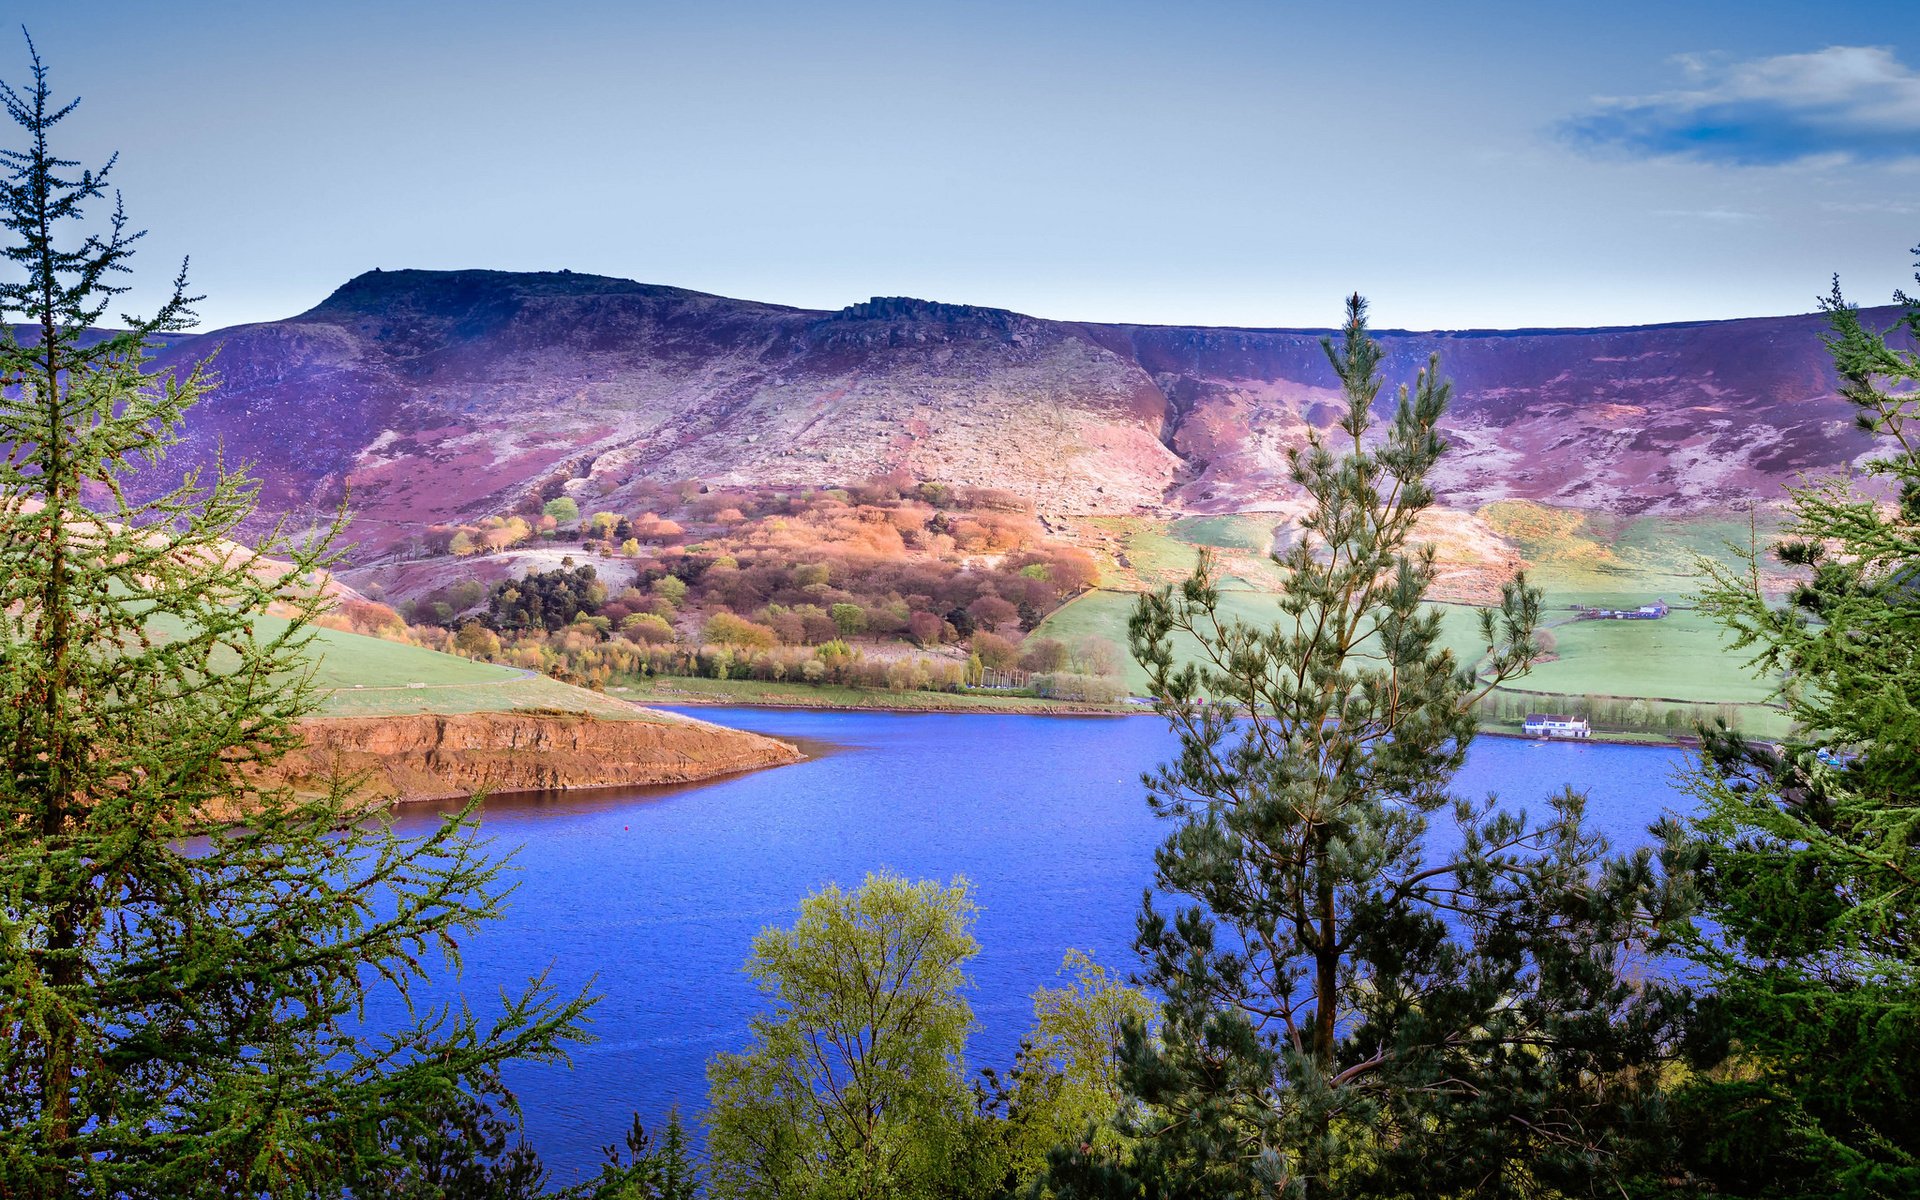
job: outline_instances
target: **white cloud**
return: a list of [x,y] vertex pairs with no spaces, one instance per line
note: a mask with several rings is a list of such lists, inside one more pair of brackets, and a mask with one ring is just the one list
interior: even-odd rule
[[1886,162],[1920,158],[1920,76],[1886,47],[1836,46],[1813,52],[1731,63],[1714,56],[1689,55],[1677,60],[1684,73],[1699,86],[1644,96],[1600,98],[1589,112],[1562,124],[1562,135],[1588,149],[1749,165],[1865,161]]

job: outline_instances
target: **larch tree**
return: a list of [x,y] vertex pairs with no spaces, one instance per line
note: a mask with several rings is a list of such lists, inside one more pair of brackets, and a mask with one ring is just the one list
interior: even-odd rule
[[1277,563],[1285,573],[1278,622],[1261,628],[1230,615],[1208,555],[1184,584],[1143,597],[1131,622],[1132,650],[1148,671],[1156,707],[1179,737],[1178,755],[1147,778],[1150,804],[1176,827],[1155,857],[1158,892],[1196,902],[1169,914],[1149,891],[1138,930],[1146,984],[1165,998],[1159,1034],[1128,1033],[1123,1076],[1138,1106],[1126,1154],[1068,1147],[1054,1153],[1048,1186],[1055,1197],[1481,1196],[1608,1193],[1635,1163],[1654,1110],[1654,1070],[1668,1053],[1670,998],[1634,979],[1669,897],[1649,853],[1614,859],[1582,822],[1582,796],[1552,796],[1543,821],[1449,791],[1475,731],[1474,702],[1535,659],[1539,593],[1517,579],[1479,619],[1479,664],[1455,658],[1428,598],[1436,557],[1416,539],[1451,391],[1432,361],[1376,430],[1382,348],[1367,332],[1365,301],[1353,296],[1340,345],[1324,343],[1346,401],[1336,429],[1293,454],[1291,473],[1311,504]]
[[361,1005],[377,987],[409,994],[458,937],[497,912],[501,865],[482,852],[465,817],[409,842],[353,806],[345,791],[302,797],[272,783],[271,766],[302,739],[296,724],[318,701],[305,658],[331,531],[295,541],[276,532],[250,549],[240,543],[258,485],[221,467],[151,487],[191,405],[213,385],[207,364],[177,372],[154,369],[155,343],[191,322],[184,268],[156,313],[106,329],[137,239],[109,186],[114,164],[90,171],[54,153],[49,138],[75,105],[54,103],[37,53],[29,85],[0,90],[23,144],[0,151],[0,217],[7,274],[0,291],[0,515],[0,1085],[0,1194],[17,1197],[406,1194],[418,1180],[420,1154],[444,1155],[506,1104],[498,1069],[510,1059],[555,1057],[579,1032],[584,999],[558,1000],[536,983],[487,1022],[462,1008],[422,1007],[411,1025],[364,1030]]
[[[1719,1196],[1872,1197],[1920,1195],[1920,352],[1920,299],[1896,293],[1903,310],[1892,331],[1870,329],[1836,284],[1823,304],[1832,330],[1826,342],[1860,427],[1881,438],[1881,453],[1864,465],[1864,478],[1826,480],[1790,488],[1784,537],[1769,548],[1750,543],[1732,569],[1708,560],[1701,608],[1717,617],[1778,691],[1797,732],[1782,744],[1752,742],[1724,728],[1709,731],[1690,788],[1702,806],[1677,832],[1696,858],[1706,917],[1692,951],[1713,985],[1695,1047],[1701,1071],[1679,1097],[1690,1162],[1700,1182]],[[1795,579],[1784,597],[1776,590],[1783,575]]]

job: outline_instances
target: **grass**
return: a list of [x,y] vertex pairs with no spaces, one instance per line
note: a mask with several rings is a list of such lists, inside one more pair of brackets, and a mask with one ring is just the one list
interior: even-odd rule
[[[1738,725],[1762,737],[1786,733],[1785,716],[1763,705],[1771,683],[1753,677],[1742,654],[1728,649],[1718,625],[1686,606],[1700,585],[1696,562],[1700,555],[1728,561],[1728,543],[1743,545],[1756,534],[1764,542],[1778,526],[1769,513],[1752,522],[1745,514],[1632,518],[1551,508],[1526,502],[1501,502],[1479,513],[1532,563],[1528,578],[1544,592],[1545,620],[1556,642],[1555,657],[1513,683],[1515,688],[1540,693],[1537,708],[1582,711],[1589,696],[1645,698],[1653,720],[1682,705],[1690,716],[1724,707]],[[1102,528],[1125,548],[1133,574],[1144,588],[1186,576],[1199,545],[1220,551],[1225,613],[1264,626],[1278,617],[1279,573],[1252,549],[1266,542],[1272,519],[1264,513],[1154,521],[1142,518],[1108,518]],[[1126,646],[1126,626],[1136,598],[1131,592],[1107,590],[1084,594],[1050,616],[1040,632],[1065,639],[1094,634]],[[1469,605],[1443,605],[1443,642],[1466,662],[1478,659],[1477,614]],[[1660,622],[1572,621],[1571,606],[1636,607],[1658,597],[1679,606]],[[1136,694],[1146,690],[1145,671],[1128,659],[1125,682]],[[1179,649],[1190,656],[1198,650],[1190,641]]]
[[1554,625],[1550,631],[1557,642],[1556,659],[1536,665],[1520,686],[1550,692],[1646,697],[1706,703],[1748,703],[1765,701],[1772,685],[1753,676],[1745,666],[1745,656],[1727,649],[1719,625],[1694,610],[1677,610],[1658,621],[1583,620]]
[[1192,546],[1207,546],[1229,550],[1238,550],[1266,554],[1272,547],[1275,519],[1269,514],[1235,514],[1220,516],[1196,516],[1179,518],[1170,524],[1169,533],[1172,538]]
[[[518,669],[474,661],[418,647],[320,627],[308,649],[320,705],[315,716],[327,717],[530,711],[580,713],[607,719],[652,720],[661,719],[613,698]],[[261,616],[254,623],[259,638],[278,636],[288,623],[280,617]],[[156,618],[152,628],[164,636],[170,621]]]
[[[1048,617],[1038,634],[1065,640],[1091,635],[1106,638],[1123,648],[1124,678],[1127,688],[1136,695],[1145,695],[1149,683],[1145,670],[1127,654],[1127,624],[1137,600],[1136,594],[1102,590],[1083,594]],[[1241,620],[1260,627],[1268,626],[1281,617],[1277,592],[1223,587],[1220,608],[1224,618]],[[1465,605],[1437,606],[1442,616],[1442,644],[1454,650],[1463,663],[1480,658],[1477,610]],[[1177,653],[1190,659],[1198,653],[1197,643],[1183,635],[1175,638]]]

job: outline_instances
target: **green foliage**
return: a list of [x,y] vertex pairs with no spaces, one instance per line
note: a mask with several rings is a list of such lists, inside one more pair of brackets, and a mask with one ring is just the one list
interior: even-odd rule
[[501,647],[500,640],[496,634],[476,621],[471,621],[461,626],[454,639],[454,646],[462,654],[470,657],[487,658],[498,654]]
[[842,636],[852,636],[864,631],[866,627],[866,614],[859,605],[851,603],[835,603],[829,607],[829,615]]
[[499,1066],[512,1059],[554,1059],[580,1032],[585,999],[558,1000],[536,981],[488,1024],[466,1011],[429,1010],[377,1039],[361,1030],[360,1006],[376,987],[410,993],[437,961],[457,960],[458,940],[497,912],[501,865],[483,854],[466,813],[412,842],[349,807],[344,786],[318,798],[299,798],[259,774],[302,741],[295,723],[318,703],[306,655],[324,602],[309,582],[327,563],[328,532],[297,542],[275,533],[255,550],[235,545],[258,485],[218,468],[165,488],[151,477],[209,380],[204,367],[165,375],[148,370],[153,342],[191,320],[183,277],[156,314],[99,337],[136,239],[120,211],[90,227],[84,211],[104,197],[112,167],[84,172],[49,149],[49,134],[73,106],[54,107],[37,55],[30,87],[0,91],[27,145],[1,152],[0,216],[15,277],[0,285],[0,608],[0,811],[0,1169],[0,1195],[23,1196],[341,1195],[448,1166],[451,1151],[492,1179],[526,1178],[498,1132]]
[[[625,518],[622,514],[608,510],[594,512],[586,523],[585,530],[593,536],[605,538],[612,534]],[[545,515],[554,515],[557,521],[562,519],[557,514],[547,511]]]
[[938,1195],[958,1155],[970,1104],[960,1059],[973,1014],[962,994],[965,965],[979,949],[970,931],[975,909],[967,883],[909,883],[897,876],[878,873],[851,894],[833,885],[802,900],[798,922],[790,929],[770,928],[756,937],[747,969],[776,1003],[773,1011],[752,1020],[752,1043],[744,1053],[717,1055],[709,1066],[712,1192],[716,1197],[844,1198],[916,1197]]
[[1119,1132],[1120,1117],[1130,1102],[1122,1082],[1119,1049],[1129,1028],[1151,1037],[1156,1026],[1155,1004],[1141,991],[1121,983],[1082,951],[1068,951],[1061,969],[1075,976],[1066,986],[1037,989],[1034,994],[1035,1024],[1005,1082],[992,1070],[983,1072],[987,1110],[1000,1116],[997,1132],[1004,1164],[998,1175],[1013,1189],[1044,1174],[1049,1154],[1060,1147],[1081,1144],[1101,1155],[1123,1155],[1130,1150],[1131,1141]]
[[[1892,486],[1892,504],[1837,480],[1790,489],[1789,521],[1772,554],[1803,580],[1779,606],[1763,591],[1761,553],[1749,548],[1742,571],[1704,563],[1711,580],[1701,606],[1724,623],[1763,673],[1776,679],[1798,732],[1781,747],[1751,743],[1723,729],[1709,731],[1692,785],[1702,813],[1676,833],[1697,857],[1708,918],[1693,951],[1714,982],[1711,1022],[1701,1040],[1702,1073],[1682,1097],[1694,1167],[1713,1189],[1726,1195],[1875,1197],[1920,1194],[1920,855],[1920,530],[1919,355],[1867,327],[1836,285],[1824,305],[1831,321],[1830,352],[1861,425],[1892,444],[1866,471]],[[1920,301],[1897,294],[1904,307],[1897,329],[1907,340],[1920,331]]]
[[559,525],[572,525],[579,521],[580,513],[576,502],[571,497],[561,496],[546,501],[542,509],[543,515],[553,518]]
[[583,566],[530,573],[520,580],[504,580],[495,586],[488,598],[489,617],[495,628],[505,631],[544,630],[550,632],[565,628],[578,618],[597,614],[606,600],[606,588],[599,582],[593,566]]
[[[676,1111],[670,1113],[665,1131],[657,1143],[636,1115],[624,1140],[625,1154],[617,1147],[608,1146],[600,1172],[590,1182],[565,1194],[595,1200],[696,1200],[700,1195],[700,1175],[691,1155],[686,1131]],[[491,1193],[486,1200],[498,1200]]]
[[[1533,659],[1539,595],[1519,581],[1480,620],[1484,684],[1443,643],[1440,617],[1425,604],[1435,556],[1410,540],[1431,495],[1426,479],[1445,448],[1436,428],[1450,396],[1433,363],[1400,395],[1384,439],[1370,436],[1381,360],[1357,295],[1349,303],[1343,346],[1325,346],[1345,392],[1341,455],[1319,436],[1292,457],[1292,475],[1313,503],[1284,556],[1280,620],[1264,629],[1224,614],[1209,552],[1185,584],[1141,598],[1132,625],[1132,645],[1180,742],[1179,756],[1148,778],[1151,804],[1177,827],[1155,858],[1158,890],[1199,902],[1168,917],[1148,895],[1138,929],[1146,981],[1166,998],[1158,1040],[1136,1028],[1126,1037],[1124,1082],[1143,1106],[1126,1128],[1141,1138],[1131,1158],[1072,1148],[1053,1155],[1049,1184],[1058,1195],[1375,1196],[1607,1192],[1634,1162],[1651,1117],[1652,1073],[1666,1047],[1668,998],[1633,979],[1667,898],[1647,854],[1609,861],[1600,840],[1583,829],[1580,796],[1554,796],[1544,823],[1447,791],[1475,729],[1470,707],[1488,686],[1523,672]],[[1450,849],[1437,854],[1427,832],[1434,817],[1451,819]],[[1199,647],[1199,662],[1176,664],[1175,635]]]
[[684,581],[672,575],[667,575],[654,580],[650,587],[653,594],[675,605],[684,602],[688,589]]
[[831,565],[825,562],[795,564],[792,573],[794,585],[800,589],[824,588],[830,583]]
[[709,617],[703,627],[703,638],[707,643],[748,649],[771,649],[778,640],[773,630],[729,612],[721,611]]

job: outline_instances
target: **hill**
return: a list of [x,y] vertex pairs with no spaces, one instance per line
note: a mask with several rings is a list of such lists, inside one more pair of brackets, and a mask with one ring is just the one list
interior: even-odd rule
[[307,747],[287,757],[276,773],[299,786],[320,787],[333,770],[367,774],[366,794],[385,800],[426,800],[474,793],[678,783],[795,761],[801,756],[785,742],[636,706],[539,675],[331,629],[319,629],[310,657],[323,701],[319,713],[301,723]]
[[[217,449],[257,464],[270,511],[332,506],[350,488],[358,563],[371,562],[421,527],[515,510],[531,495],[569,493],[587,508],[618,509],[648,483],[698,479],[725,485],[834,486],[886,473],[1017,492],[1045,514],[1226,513],[1286,506],[1285,450],[1332,420],[1333,381],[1312,330],[1128,326],[1042,320],[996,309],[881,298],[833,312],[802,310],[574,273],[376,271],[358,277],[300,316],[177,340],[161,358],[179,364],[217,348],[221,387],[195,412],[185,456],[206,462]],[[1448,430],[1457,445],[1438,478],[1443,505],[1465,512],[1506,499],[1621,514],[1701,512],[1770,496],[1799,472],[1839,468],[1869,448],[1836,395],[1816,314],[1635,328],[1381,333],[1389,378],[1409,378],[1436,350],[1459,395]]]

